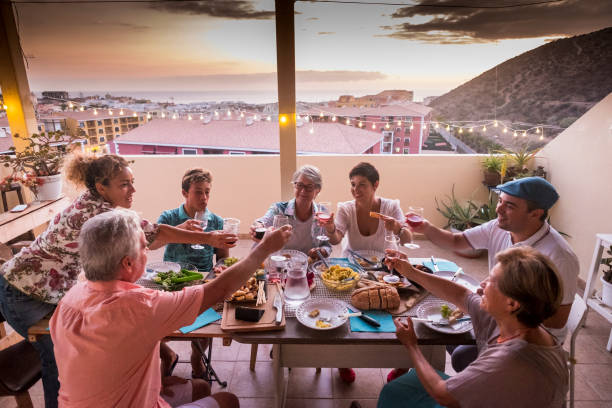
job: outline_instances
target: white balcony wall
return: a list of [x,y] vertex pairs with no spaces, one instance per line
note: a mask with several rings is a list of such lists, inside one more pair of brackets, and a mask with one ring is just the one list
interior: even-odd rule
[[612,92],[547,145],[538,155],[537,161],[544,165],[549,173],[549,179],[559,192],[561,198],[551,211],[551,224],[571,236],[568,241],[580,259],[580,276],[586,280],[594,249],[596,232],[612,233]]
[[[236,217],[242,220],[241,233],[248,233],[248,227],[254,219],[264,214],[272,202],[280,200],[280,182],[289,184],[290,180],[279,180],[279,156],[129,156],[136,179],[136,192],[133,208],[149,220],[155,220],[163,210],[177,207],[182,201],[180,182],[184,171],[191,167],[203,167],[209,169],[213,176],[213,187],[209,204],[211,210],[223,217]],[[444,225],[444,219],[435,209],[434,197],[442,197],[450,192],[454,183],[457,197],[465,198],[474,197],[482,202],[486,199],[487,191],[481,184],[482,176],[478,156],[427,155],[419,156],[298,156],[298,165],[313,164],[322,170],[324,187],[317,200],[335,203],[352,199],[348,177],[349,170],[360,161],[367,160],[377,167],[382,177],[378,191],[381,196],[400,199],[402,208],[406,209],[410,205],[424,206],[427,217],[439,225]]]

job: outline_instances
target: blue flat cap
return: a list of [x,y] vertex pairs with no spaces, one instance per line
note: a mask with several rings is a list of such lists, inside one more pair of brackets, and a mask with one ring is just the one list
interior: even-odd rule
[[495,189],[513,196],[534,202],[541,208],[547,210],[551,208],[555,204],[559,197],[559,195],[551,184],[543,178],[539,177],[527,177],[507,182],[496,187]]

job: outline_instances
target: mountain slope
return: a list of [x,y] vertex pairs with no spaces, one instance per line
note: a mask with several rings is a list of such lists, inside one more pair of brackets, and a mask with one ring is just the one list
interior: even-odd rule
[[[436,99],[429,105],[435,109],[434,115],[445,120],[474,120],[494,118],[516,122],[555,125],[565,127],[612,91],[612,27],[591,33],[554,41],[510,59]],[[496,91],[496,69],[497,73],[497,94]]]

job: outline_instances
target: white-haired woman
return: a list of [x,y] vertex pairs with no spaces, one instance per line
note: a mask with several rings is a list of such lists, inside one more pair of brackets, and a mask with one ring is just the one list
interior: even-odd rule
[[320,226],[315,216],[320,210],[319,205],[314,201],[322,188],[322,177],[319,169],[311,165],[304,165],[293,174],[292,181],[294,188],[294,198],[288,201],[277,202],[272,204],[264,216],[256,220],[251,227],[251,236],[255,241],[255,230],[259,227],[272,227],[275,215],[284,215],[288,217],[293,229],[293,235],[284,248],[297,250],[305,253],[314,259],[319,259],[317,251],[327,258],[331,253],[331,247],[327,241],[322,245],[316,238],[320,230]]

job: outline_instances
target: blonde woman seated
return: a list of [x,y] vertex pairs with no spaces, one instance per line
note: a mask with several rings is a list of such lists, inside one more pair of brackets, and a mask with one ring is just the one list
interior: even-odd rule
[[415,367],[406,374],[385,385],[379,397],[378,408],[403,406],[416,407],[495,407],[500,408],[563,407],[568,387],[567,354],[541,323],[556,312],[561,302],[563,290],[560,276],[550,259],[530,247],[516,247],[497,253],[496,263],[489,275],[481,284],[483,291],[482,297],[455,283],[417,270],[407,261],[397,257],[398,253],[388,254],[386,262],[406,277],[419,283],[434,295],[455,305],[471,317],[480,354],[465,370],[452,377],[436,371],[426,360],[419,349],[412,322],[409,318],[403,323],[399,318],[395,320],[398,339],[404,344]]

